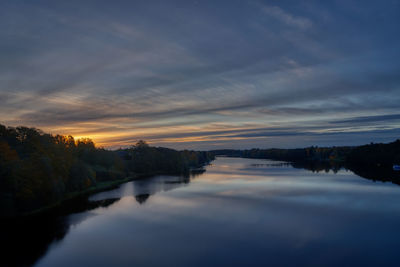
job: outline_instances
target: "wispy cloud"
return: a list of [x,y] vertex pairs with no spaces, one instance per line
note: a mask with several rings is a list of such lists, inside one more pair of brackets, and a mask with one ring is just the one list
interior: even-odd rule
[[[346,140],[335,136],[353,131],[360,133],[360,140],[379,127],[389,134],[380,134],[387,139],[398,125],[396,114],[400,107],[399,76],[400,64],[397,48],[400,42],[395,25],[399,23],[396,8],[371,5],[365,5],[366,13],[347,14],[345,5],[338,2],[330,3],[288,4],[284,2],[271,5],[237,2],[227,5],[223,2],[206,2],[197,5],[193,1],[176,2],[125,2],[118,5],[111,4],[107,1],[96,1],[96,8],[88,2],[24,2],[4,1],[0,10],[0,58],[0,124],[37,126],[51,132],[93,137],[95,141],[107,146],[128,145],[138,139],[147,139],[153,143],[173,146],[174,141],[181,147],[229,146],[229,139],[236,146],[257,145],[261,146],[274,145],[277,141],[289,145],[306,144],[322,140],[322,132],[330,134],[332,143]],[[385,9],[387,19],[374,24],[366,14],[376,8]],[[326,14],[320,17],[318,10],[323,10]],[[355,19],[361,23],[349,23]]]
[[262,11],[267,15],[272,17],[289,26],[292,26],[300,29],[305,30],[311,27],[312,27],[313,24],[311,20],[305,17],[297,16],[295,16],[288,12],[277,6],[263,6]]

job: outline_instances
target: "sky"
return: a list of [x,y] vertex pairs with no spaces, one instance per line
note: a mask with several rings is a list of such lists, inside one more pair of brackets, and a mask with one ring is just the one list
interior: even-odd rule
[[361,1],[200,1],[100,1],[37,1],[1,0],[0,6],[0,123],[9,126],[26,126],[39,128],[46,132],[92,138],[97,145],[109,148],[127,147],[142,139],[153,145],[182,149],[250,148],[289,148],[310,146],[357,145],[373,142],[390,142],[400,137],[400,0]]

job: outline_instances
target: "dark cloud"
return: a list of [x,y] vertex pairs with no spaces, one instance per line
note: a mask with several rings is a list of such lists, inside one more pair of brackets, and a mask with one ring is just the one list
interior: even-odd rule
[[391,114],[387,115],[369,116],[367,116],[358,117],[342,120],[338,120],[331,123],[338,124],[359,123],[363,123],[378,122],[396,120],[400,120],[400,114]]

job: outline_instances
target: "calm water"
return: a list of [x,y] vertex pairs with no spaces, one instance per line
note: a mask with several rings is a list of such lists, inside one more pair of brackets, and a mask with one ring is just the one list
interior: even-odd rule
[[81,266],[276,266],[355,266],[377,266],[400,265],[400,187],[391,183],[375,182],[361,178],[349,171],[315,173],[270,161],[234,158],[217,158],[204,174],[189,178],[169,176],[159,176],[146,180],[126,183],[118,189],[93,195],[89,201],[104,206],[70,215],[58,222],[62,229],[57,238],[49,238],[48,245],[34,265],[42,267]]

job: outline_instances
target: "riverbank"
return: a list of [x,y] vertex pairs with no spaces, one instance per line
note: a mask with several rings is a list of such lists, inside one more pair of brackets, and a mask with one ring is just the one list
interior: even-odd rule
[[289,149],[275,149],[277,148],[268,149],[232,150],[234,149],[213,150],[209,152],[216,156],[222,155],[230,157],[237,157],[259,159],[264,159],[279,160],[293,163],[297,165],[312,166],[318,166],[329,165],[334,168],[343,167],[350,169],[378,169],[377,173],[384,171],[390,174],[393,169],[393,165],[400,164],[400,139],[393,142],[385,144],[379,143],[372,143],[360,146],[345,146],[321,147],[315,146],[303,148]]
[[99,182],[95,185],[88,188],[84,190],[80,191],[73,192],[66,194],[64,198],[56,202],[41,208],[11,216],[6,216],[0,215],[0,219],[28,219],[32,217],[40,216],[56,212],[56,210],[61,208],[68,202],[70,202],[80,198],[87,197],[93,194],[110,190],[117,188],[122,184],[132,181],[144,179],[158,175],[188,175],[201,173],[205,171],[203,167],[209,164],[209,162],[200,167],[192,168],[189,172],[185,173],[167,172],[160,171],[156,171],[144,173],[134,174],[128,177],[114,181]]
[[124,183],[137,179],[137,177],[129,177],[124,179],[115,181],[100,182],[93,186],[84,190],[75,192],[68,193],[64,198],[50,205],[28,212],[19,214],[15,216],[9,216],[9,218],[20,218],[40,215],[46,213],[50,212],[62,206],[66,202],[80,197],[84,197],[96,193],[113,189]]

